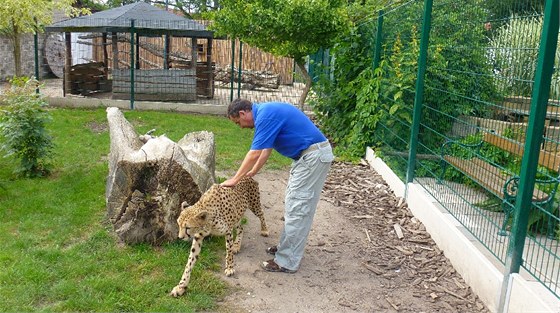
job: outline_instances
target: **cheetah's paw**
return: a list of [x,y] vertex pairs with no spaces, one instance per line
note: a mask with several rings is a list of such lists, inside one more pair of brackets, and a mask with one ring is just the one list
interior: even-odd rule
[[237,254],[240,250],[240,244],[234,244],[232,247],[232,252],[233,254]]
[[229,276],[227,277],[234,275],[235,271],[233,268],[226,268],[224,272],[226,276]]
[[171,296],[175,297],[175,298],[180,296],[184,294],[186,289],[185,288],[180,286],[181,285],[178,285],[174,287],[170,294]]

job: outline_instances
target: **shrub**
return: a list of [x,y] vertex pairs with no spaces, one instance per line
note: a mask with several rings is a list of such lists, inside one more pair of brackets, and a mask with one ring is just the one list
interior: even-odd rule
[[[496,70],[502,79],[496,81],[497,87],[512,95],[516,95],[530,97],[532,92],[532,84],[537,65],[541,33],[543,26],[542,16],[537,13],[533,13],[527,16],[512,16],[502,25],[495,30],[491,42],[493,49],[489,56],[495,64]],[[560,71],[556,70],[553,74],[551,85],[551,93],[549,97],[557,99],[560,95]],[[557,50],[555,56],[555,62],[556,68],[560,63],[560,50]]]
[[[410,1],[394,10],[387,10],[384,20],[382,38],[376,38],[377,25],[375,20],[358,23],[330,52],[337,57],[330,70],[313,88],[319,97],[312,104],[321,125],[337,145],[338,154],[345,157],[361,157],[367,145],[376,148],[383,146],[399,151],[407,149],[409,143],[418,61],[421,20],[423,3]],[[437,149],[441,144],[442,137],[433,134],[447,134],[453,123],[443,121],[462,115],[487,116],[491,110],[487,104],[500,97],[492,80],[492,68],[485,53],[488,40],[483,27],[485,12],[478,1],[461,2],[455,1],[446,1],[435,8],[430,38],[426,77],[426,90],[423,101],[425,107],[429,107],[430,112],[438,112],[438,117],[424,115],[419,137],[426,149]],[[382,48],[378,69],[371,70],[374,47],[377,40],[381,40]]]
[[4,105],[0,112],[0,148],[4,153],[6,158],[12,156],[20,160],[19,165],[14,172],[27,177],[37,177],[49,174],[51,166],[50,162],[52,155],[53,144],[51,136],[47,132],[45,128],[46,122],[50,119],[50,115],[43,109],[48,103],[38,94],[34,91],[39,87],[37,80],[25,78],[16,78],[11,81],[12,84],[10,89],[6,91],[3,101]]

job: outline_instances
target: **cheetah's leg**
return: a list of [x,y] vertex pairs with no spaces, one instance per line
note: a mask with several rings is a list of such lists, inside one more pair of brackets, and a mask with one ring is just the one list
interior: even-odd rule
[[194,236],[191,247],[191,249],[185,269],[180,281],[178,285],[174,287],[170,294],[171,296],[176,297],[183,295],[190,280],[191,273],[194,266],[197,260],[199,254],[201,250],[202,242],[204,238],[199,236]]
[[260,231],[261,236],[266,237],[268,237],[269,233],[262,209],[262,206],[260,205],[260,201],[258,201],[257,205],[249,209],[259,218],[261,225],[261,233]]
[[234,264],[233,259],[234,249],[233,236],[232,231],[229,231],[226,235],[226,255],[225,266],[225,270],[224,272],[226,276],[231,276],[233,275],[235,271],[233,267]]
[[265,220],[260,199],[260,193],[258,189],[258,185],[255,185],[253,190],[251,190],[249,201],[249,209],[260,219],[261,227],[261,233],[260,231],[261,236],[266,237],[270,234],[269,233]]
[[240,221],[238,225],[236,227],[236,235],[235,240],[233,243],[232,252],[236,255],[239,251],[241,247],[241,243],[243,236],[243,232],[244,230],[241,221]]

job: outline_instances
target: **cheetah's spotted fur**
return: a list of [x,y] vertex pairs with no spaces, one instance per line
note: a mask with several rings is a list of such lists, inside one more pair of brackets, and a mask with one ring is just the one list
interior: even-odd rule
[[[198,202],[190,206],[184,201],[181,206],[182,210],[177,221],[179,228],[179,238],[186,240],[193,238],[190,254],[181,279],[178,285],[173,288],[171,295],[175,297],[181,296],[185,291],[190,279],[191,272],[196,262],[201,249],[202,242],[205,237],[211,235],[226,236],[226,250],[225,275],[230,276],[234,274],[233,261],[233,254],[239,252],[243,231],[241,219],[246,209],[250,209],[261,221],[261,236],[268,236],[268,231],[261,205],[258,183],[251,178],[245,178],[233,187],[225,187],[215,184],[207,191],[203,195]],[[233,229],[237,229],[235,241],[233,239]]]

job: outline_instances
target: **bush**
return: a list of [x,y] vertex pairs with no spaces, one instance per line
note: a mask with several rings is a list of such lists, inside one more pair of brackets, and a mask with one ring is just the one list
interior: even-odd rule
[[[532,92],[533,81],[537,65],[541,33],[543,26],[543,17],[537,13],[524,16],[512,16],[502,25],[495,30],[491,42],[492,50],[489,57],[493,61],[496,71],[502,79],[496,80],[497,88],[505,91],[510,95],[514,95],[530,97]],[[560,95],[560,72],[555,70],[552,81],[550,97],[557,99]],[[555,65],[560,64],[560,52],[558,49],[555,56]]]
[[[319,121],[325,131],[337,146],[337,155],[353,158],[362,156],[367,145],[376,148],[384,146],[399,151],[407,150],[409,142],[418,65],[421,19],[424,3],[411,1],[386,14],[384,18],[382,38],[376,38],[377,25],[375,20],[357,23],[350,33],[346,34],[330,52],[337,57],[332,68],[314,87],[314,91],[319,96],[312,104]],[[486,14],[478,1],[445,1],[434,8],[427,63],[426,86],[423,103],[432,112],[438,112],[438,117],[428,116],[424,113],[419,139],[427,149],[437,149],[441,144],[442,137],[433,134],[447,134],[452,126],[451,122],[443,122],[461,115],[487,116],[491,111],[487,103],[492,103],[501,96],[495,87],[492,77],[492,68],[485,53],[488,39],[483,26]],[[373,52],[377,39],[382,45],[379,67],[371,70]]]
[[47,175],[50,173],[53,145],[51,136],[47,132],[45,128],[46,122],[50,119],[50,115],[43,109],[47,104],[45,100],[38,94],[34,91],[39,87],[37,80],[25,78],[16,78],[11,81],[11,88],[6,91],[3,101],[4,106],[0,112],[0,149],[5,153],[5,157],[15,156],[20,161],[19,165],[14,172],[25,177],[38,177]]

